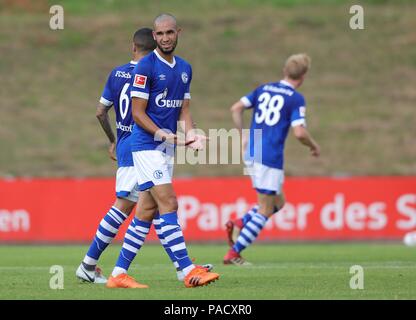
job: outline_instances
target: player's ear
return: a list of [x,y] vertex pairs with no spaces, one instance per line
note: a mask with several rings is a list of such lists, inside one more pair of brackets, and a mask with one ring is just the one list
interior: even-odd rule
[[152,31],[153,38],[156,42],[156,36],[155,31]]
[[136,47],[134,43],[132,43],[132,50],[135,54],[136,52]]
[[179,35],[181,33],[182,29],[181,28],[177,28],[177,34]]

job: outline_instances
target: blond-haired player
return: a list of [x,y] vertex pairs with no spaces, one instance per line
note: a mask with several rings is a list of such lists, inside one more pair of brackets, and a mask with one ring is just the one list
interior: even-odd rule
[[242,130],[243,126],[243,112],[248,109],[252,109],[253,113],[249,137],[242,140],[245,150],[244,159],[252,181],[253,186],[257,193],[258,204],[247,212],[242,218],[228,221],[226,225],[229,243],[231,247],[223,259],[224,264],[232,264],[241,265],[248,264],[240,255],[241,251],[253,243],[265,225],[269,217],[280,210],[285,202],[282,188],[284,180],[284,151],[285,141],[290,127],[292,127],[294,135],[299,141],[310,149],[312,156],[318,157],[321,149],[308,132],[306,128],[305,113],[306,109],[304,97],[297,90],[302,84],[310,67],[311,60],[308,55],[302,53],[292,55],[286,60],[283,70],[284,78],[280,81],[261,85],[253,91],[232,105],[231,110],[234,123],[237,129]]

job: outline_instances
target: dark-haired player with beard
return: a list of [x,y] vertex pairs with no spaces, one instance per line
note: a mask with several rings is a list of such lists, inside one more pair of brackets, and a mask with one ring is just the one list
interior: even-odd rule
[[[131,147],[140,191],[135,220],[137,233],[134,240],[129,242],[129,246],[123,246],[112,274],[107,283],[108,288],[143,288],[148,286],[139,283],[126,273],[132,260],[144,242],[156,213],[160,212],[161,232],[178,263],[184,275],[184,283],[186,287],[203,286],[219,278],[219,274],[210,272],[205,268],[194,265],[189,257],[177,214],[178,206],[176,195],[172,185],[173,163],[173,156],[175,145],[182,144],[196,150],[201,149],[203,137],[193,134],[193,123],[190,111],[190,85],[192,78],[192,69],[190,64],[181,58],[173,54],[176,47],[180,30],[177,26],[176,20],[172,15],[162,14],[154,20],[153,36],[157,43],[157,48],[141,60],[141,62],[134,68],[130,95],[132,99],[132,115],[135,122],[132,135]],[[176,135],[178,122],[182,121],[186,140],[181,142]]]
[[[101,221],[87,253],[76,271],[76,276],[84,282],[97,283],[106,283],[107,281],[97,264],[101,255],[114,238],[118,232],[119,228],[131,213],[138,200],[138,189],[136,173],[134,168],[130,144],[132,128],[134,123],[132,117],[129,90],[133,70],[143,57],[156,48],[156,43],[153,38],[152,29],[148,28],[141,28],[134,33],[132,51],[133,59],[128,63],[114,68],[109,76],[98,105],[96,115],[102,127],[110,142],[109,153],[110,158],[117,161],[118,167],[116,177],[116,199],[113,205]],[[183,274],[175,258],[162,235],[160,228],[160,219],[156,214],[153,224],[161,242],[177,270],[178,279],[183,281]],[[108,112],[114,105],[117,131],[117,144],[109,120]],[[128,228],[127,237],[133,239],[137,231],[134,219]],[[203,265],[211,270],[212,265]]]

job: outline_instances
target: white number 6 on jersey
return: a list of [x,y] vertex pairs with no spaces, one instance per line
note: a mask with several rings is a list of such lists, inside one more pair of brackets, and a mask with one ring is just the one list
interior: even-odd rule
[[[127,83],[124,85],[119,98],[119,102],[120,114],[123,120],[124,120],[127,115],[129,108],[129,96],[126,94],[129,86],[129,83]],[[123,103],[124,101],[124,105],[123,107]]]

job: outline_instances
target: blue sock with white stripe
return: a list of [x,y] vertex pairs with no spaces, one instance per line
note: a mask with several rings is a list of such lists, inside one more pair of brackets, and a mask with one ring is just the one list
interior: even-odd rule
[[122,273],[126,273],[129,268],[131,263],[134,259],[142,246],[151,227],[151,222],[143,221],[135,217],[129,226],[127,231],[125,235],[124,242],[121,249],[116,265],[112,273],[114,277]]
[[179,265],[175,256],[170,249],[166,240],[165,239],[161,229],[161,222],[159,213],[157,213],[152,221],[155,228],[156,233],[161,243],[169,257],[173,263],[175,268],[179,271]]
[[252,244],[252,243],[257,237],[267,222],[268,218],[257,212],[253,214],[251,220],[245,224],[241,230],[236,242],[233,247],[233,250],[239,253],[247,247]]
[[178,222],[177,212],[176,211],[160,215],[161,225],[161,229],[163,236],[166,241],[168,246],[172,252],[180,268],[183,272],[185,276],[195,267],[189,257],[181,228]]
[[94,266],[96,265],[101,254],[112,241],[118,232],[120,225],[125,221],[128,216],[113,206],[104,217],[101,221],[97,230],[93,241],[90,246],[89,250],[84,258],[83,262],[88,265]]
[[[254,214],[258,212],[259,207],[260,206],[256,205],[252,208],[241,218],[243,222],[243,225],[246,225],[252,218]],[[276,206],[274,208],[274,213],[276,213],[282,208],[280,208]]]
[[257,205],[256,205],[252,208],[242,217],[243,225],[246,225],[252,218],[253,214],[257,213],[258,211],[259,206]]

